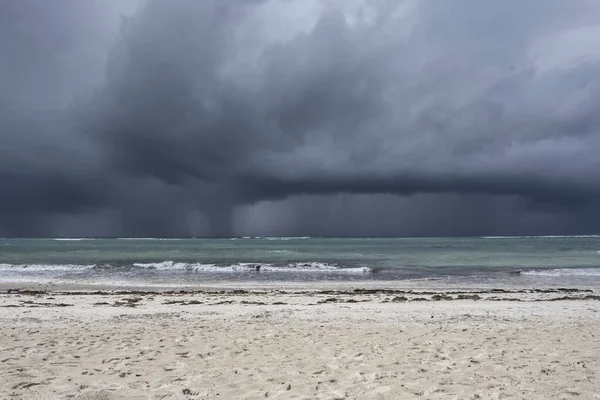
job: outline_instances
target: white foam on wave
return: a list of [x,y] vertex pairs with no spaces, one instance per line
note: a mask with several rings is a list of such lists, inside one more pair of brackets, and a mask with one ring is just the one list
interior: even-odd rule
[[0,271],[64,271],[69,271],[86,270],[95,268],[97,266],[95,264],[89,265],[67,264],[0,264]]
[[341,267],[334,264],[315,262],[302,263],[298,262],[285,265],[286,266],[265,266],[265,271],[292,272],[325,272],[348,273],[367,273],[371,272],[371,269],[367,267]]
[[165,261],[156,263],[135,263],[134,266],[144,268],[160,270],[202,272],[230,273],[235,272],[281,272],[285,273],[298,272],[329,272],[359,274],[370,273],[371,269],[367,267],[361,267],[345,268],[332,264],[315,262],[299,263],[292,263],[284,265],[278,265],[259,263],[239,263],[223,266],[212,264],[175,262],[171,261]]
[[116,240],[123,240],[140,241],[144,240],[145,241],[177,241],[193,239],[198,239],[196,238],[157,238],[147,237],[143,238],[125,237],[119,237],[121,238],[116,238]]
[[294,240],[298,240],[309,239],[312,237],[308,236],[301,236],[299,237],[264,237],[264,239],[274,241],[279,240],[283,241]]
[[213,264],[209,264],[191,263],[168,261],[162,261],[164,262],[150,263],[136,263],[132,264],[136,267],[159,270],[188,270],[197,271],[206,268],[207,270],[216,266]]
[[535,270],[521,271],[521,275],[532,276],[558,277],[569,276],[600,276],[600,268],[560,268],[556,269],[541,269]]
[[81,241],[96,240],[93,238],[55,238],[52,240],[57,241]]
[[[263,263],[238,263],[227,265],[219,265],[207,263],[192,263],[169,261],[149,263],[134,263],[133,266],[138,268],[162,271],[181,271],[218,273],[255,272],[308,273],[331,272],[349,274],[361,274],[373,272],[369,267],[344,267],[334,264],[315,262],[299,262],[282,265],[278,265]],[[70,264],[0,264],[0,271],[17,272],[65,272],[82,271],[97,268],[102,268],[111,269],[111,265],[100,265],[92,264],[88,265]]]
[[479,238],[486,239],[516,239],[539,238],[600,238],[600,235],[543,235],[539,236],[483,236]]

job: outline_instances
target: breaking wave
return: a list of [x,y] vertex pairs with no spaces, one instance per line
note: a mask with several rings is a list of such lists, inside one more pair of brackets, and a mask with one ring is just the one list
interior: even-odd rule
[[58,241],[85,241],[96,240],[93,238],[55,238],[51,240]]
[[140,241],[179,241],[184,240],[195,239],[197,238],[163,238],[143,237],[138,238],[132,237],[120,237],[114,239],[119,240]]
[[482,236],[479,238],[486,239],[520,239],[543,238],[600,238],[600,235],[543,235],[539,236]]
[[370,273],[371,269],[367,267],[344,267],[334,264],[316,262],[298,263],[291,263],[283,265],[279,265],[259,263],[239,263],[228,265],[223,265],[196,263],[187,263],[167,261],[156,263],[135,263],[134,266],[136,267],[160,270],[178,270],[198,272],[274,272],[325,272],[348,273]]
[[250,239],[259,240],[280,241],[296,240],[311,239],[312,237],[308,236],[304,236],[276,237],[271,237],[253,236],[255,237],[249,236],[246,236],[242,237],[234,237],[229,239],[232,240],[246,240]]
[[541,269],[522,271],[520,273],[521,275],[532,276],[558,277],[569,276],[600,276],[600,268],[560,268],[556,269]]
[[281,240],[281,241],[294,240],[311,239],[311,237],[309,236],[301,236],[297,237],[264,237],[264,239],[272,241]]
[[0,271],[16,271],[20,270],[29,271],[76,271],[87,270],[92,269],[98,267],[94,264],[90,265],[66,264],[0,264]]
[[297,263],[292,263],[281,265],[258,263],[238,263],[227,265],[221,265],[205,263],[193,263],[169,261],[162,262],[146,263],[136,263],[129,265],[116,266],[101,264],[85,264],[81,265],[75,264],[0,264],[0,271],[19,272],[17,271],[44,272],[67,272],[82,271],[95,269],[107,270],[123,268],[136,268],[149,270],[181,272],[216,273],[257,272],[302,273],[321,273],[365,274],[373,271],[367,267],[345,267],[335,264],[315,262]]

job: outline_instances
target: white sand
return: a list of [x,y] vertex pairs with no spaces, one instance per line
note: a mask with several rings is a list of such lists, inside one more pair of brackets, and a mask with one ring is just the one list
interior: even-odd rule
[[[533,301],[490,301],[487,295],[481,300],[415,301],[385,302],[395,296],[378,294],[360,295],[339,295],[272,292],[268,294],[108,295],[44,294],[38,295],[0,294],[0,399],[259,399],[270,398],[289,399],[505,399],[600,399],[600,300]],[[506,297],[534,300],[561,297],[555,294],[518,295]],[[332,299],[358,303],[317,302]],[[74,306],[55,307],[62,303]]]

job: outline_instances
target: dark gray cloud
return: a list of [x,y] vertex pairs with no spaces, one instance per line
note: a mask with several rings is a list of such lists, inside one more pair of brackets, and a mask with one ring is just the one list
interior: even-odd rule
[[109,220],[97,232],[139,236],[240,233],[399,235],[599,232],[600,166],[600,5],[594,0],[540,2],[532,0],[493,2],[459,0],[452,3],[417,1],[280,1],[154,0],[98,3],[94,2],[25,0],[0,4],[0,51],[11,56],[0,59],[0,140],[0,183],[4,189],[0,201],[0,225],[7,234],[94,234],[88,225],[102,216]]
[[112,178],[103,174],[104,151],[83,135],[83,129],[78,120],[75,104],[88,96],[103,79],[106,57],[115,38],[118,15],[113,15],[117,1],[96,2],[26,0],[22,2],[0,2],[0,124],[0,234],[13,235],[46,234],[52,231],[42,222],[47,215],[89,212],[110,205]]

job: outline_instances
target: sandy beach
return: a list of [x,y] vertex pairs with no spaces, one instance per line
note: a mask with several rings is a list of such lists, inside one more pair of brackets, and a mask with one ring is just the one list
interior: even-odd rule
[[0,295],[0,398],[7,399],[278,399],[600,399],[600,303],[596,293],[584,290],[498,290],[440,291],[357,289],[297,289],[170,291],[63,290],[44,287],[33,290],[4,288]]

